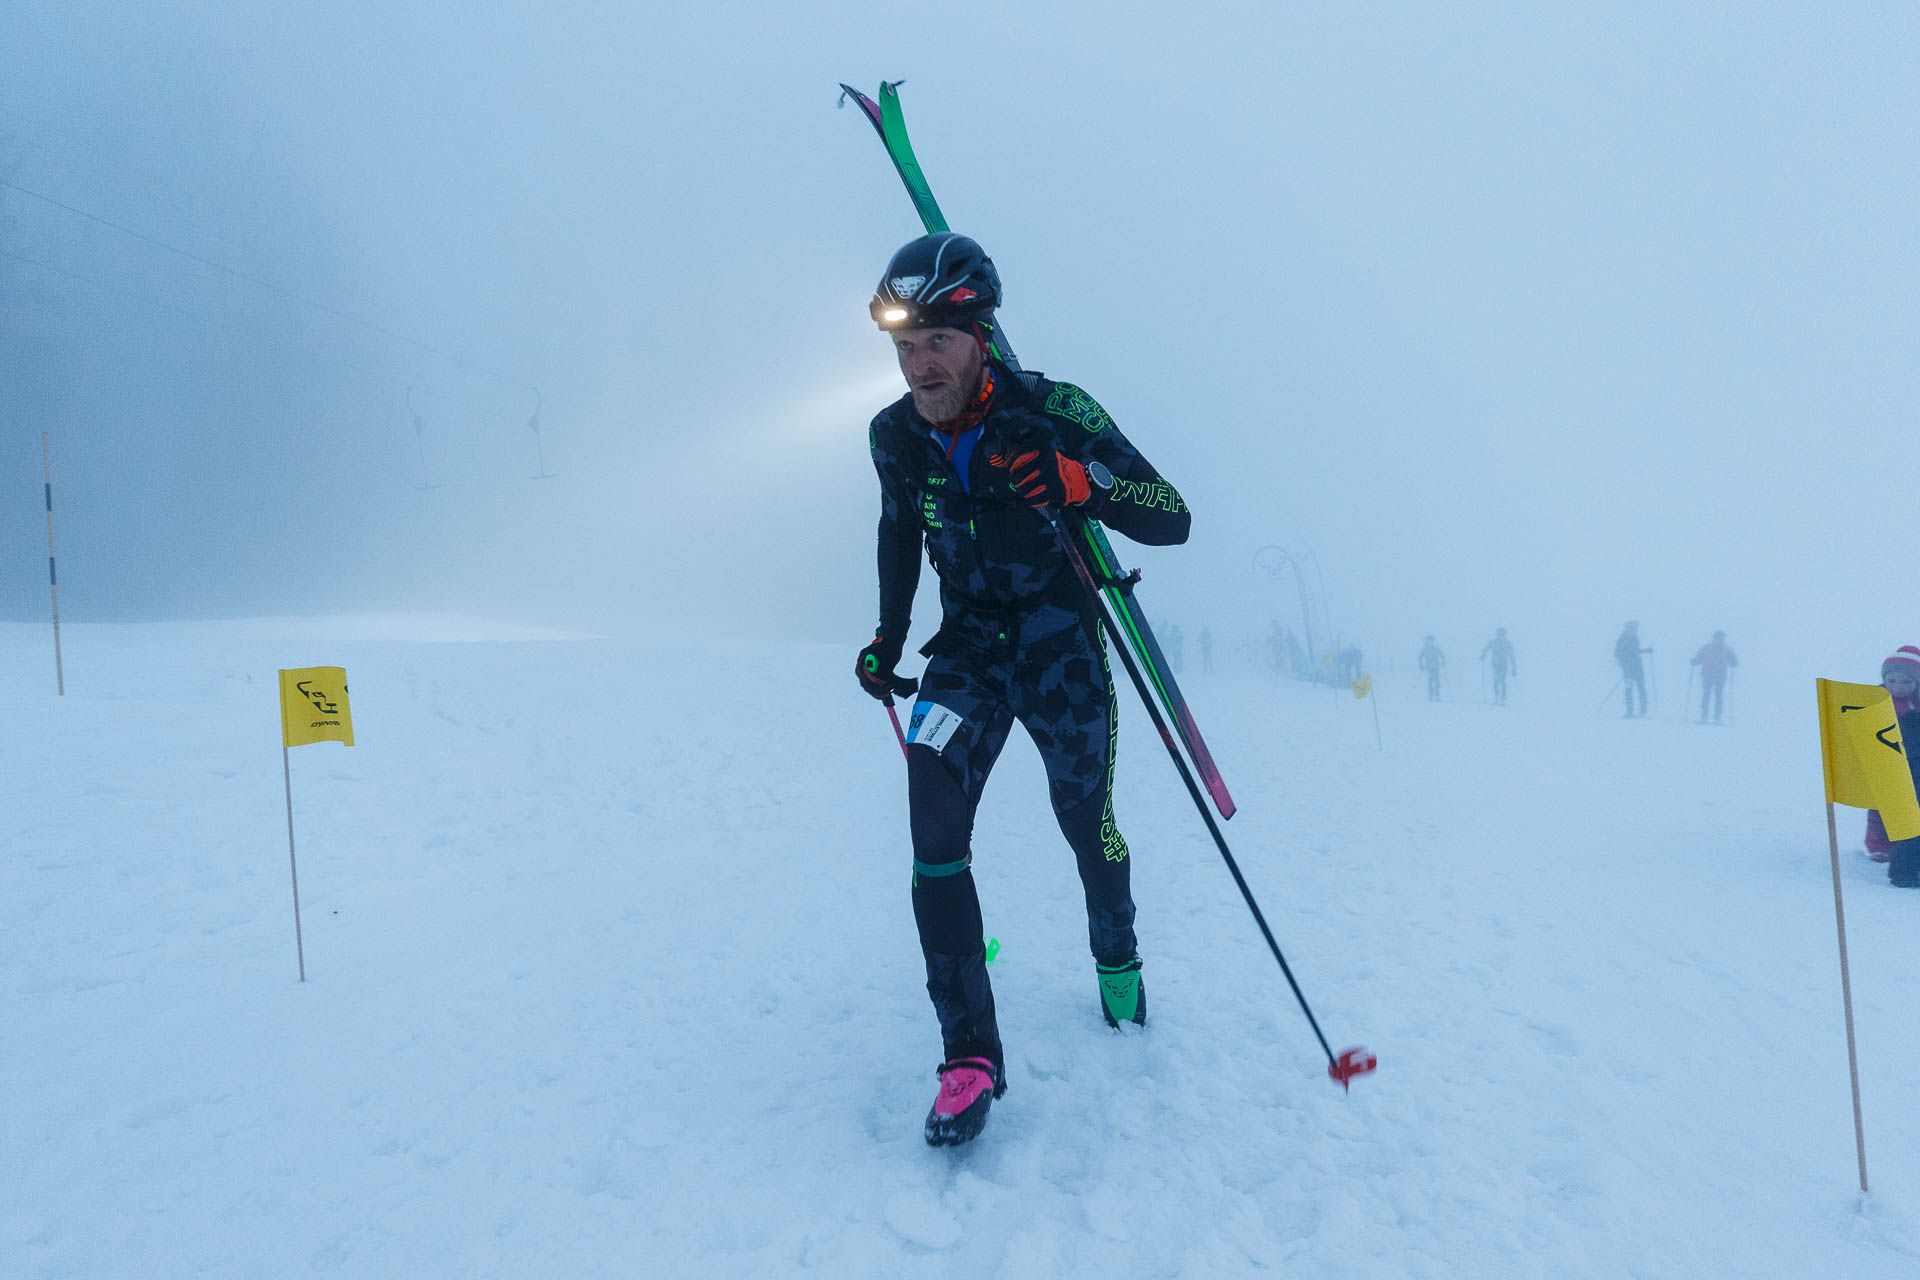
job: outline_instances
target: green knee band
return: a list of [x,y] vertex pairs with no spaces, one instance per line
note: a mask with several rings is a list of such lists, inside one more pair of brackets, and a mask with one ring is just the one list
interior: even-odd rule
[[970,867],[971,861],[970,850],[963,859],[955,863],[932,864],[924,863],[916,859],[913,863],[915,876],[925,876],[933,878],[941,878],[956,875]]

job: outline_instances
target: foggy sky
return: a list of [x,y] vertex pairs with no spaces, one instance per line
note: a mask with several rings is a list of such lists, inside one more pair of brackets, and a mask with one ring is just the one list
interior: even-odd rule
[[[1904,4],[1623,5],[1594,10],[1406,5],[965,6],[709,4],[696,13],[577,3],[333,5],[317,11],[222,4],[13,5],[0,58],[0,178],[277,287],[270,289],[0,187],[0,254],[0,276],[0,617],[46,616],[39,432],[52,434],[64,613],[77,621],[445,609],[616,632],[679,626],[859,644],[872,632],[876,493],[864,425],[901,387],[865,305],[887,256],[920,228],[864,118],[833,107],[837,83],[898,79],[920,158],[952,224],[984,242],[1007,282],[1003,322],[1026,366],[1085,385],[1185,495],[1196,516],[1189,546],[1134,552],[1152,615],[1239,636],[1298,621],[1297,596],[1250,564],[1263,544],[1313,549],[1339,632],[1403,663],[1428,631],[1467,663],[1500,624],[1529,659],[1598,673],[1624,618],[1676,654],[1724,627],[1750,664],[1824,661],[1839,676],[1920,635],[1910,598],[1916,330],[1916,10]],[[914,644],[937,616],[923,594]]]

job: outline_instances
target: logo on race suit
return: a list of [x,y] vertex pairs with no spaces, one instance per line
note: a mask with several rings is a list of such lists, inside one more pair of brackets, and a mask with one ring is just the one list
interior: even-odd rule
[[912,300],[927,281],[927,277],[921,275],[896,277],[888,283],[891,290],[900,300]]

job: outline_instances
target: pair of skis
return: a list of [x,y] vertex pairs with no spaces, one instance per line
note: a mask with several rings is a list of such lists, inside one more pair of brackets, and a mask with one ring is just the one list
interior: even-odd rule
[[[1328,1060],[1328,1075],[1347,1089],[1354,1077],[1376,1070],[1377,1059],[1360,1046],[1333,1052],[1231,852],[1193,775],[1196,771],[1223,819],[1231,818],[1236,809],[1156,639],[1132,592],[1139,571],[1123,572],[1100,524],[1071,511],[1048,514],[1069,562],[1092,595],[1103,624],[1177,770]],[[899,82],[882,83],[877,102],[843,82],[841,104],[850,97],[861,107],[881,139],[929,235],[950,230],[909,142],[897,91]],[[1020,368],[1002,331],[996,327],[989,338],[992,353],[1011,369]]]
[[[1154,635],[1131,590],[1139,574],[1123,572],[1102,527],[1095,521],[1071,513],[1054,519],[1067,555],[1081,579],[1104,595],[1113,617],[1106,621],[1117,646],[1128,648],[1144,672],[1143,697],[1150,705],[1156,697],[1204,787],[1223,819],[1230,819],[1237,809]],[[864,110],[886,149],[929,235],[950,230],[915,156],[907,133],[897,90],[898,82],[882,83],[877,101],[842,83],[842,104],[850,97]],[[1013,370],[1020,367],[1003,331],[996,326],[989,341],[994,356]]]

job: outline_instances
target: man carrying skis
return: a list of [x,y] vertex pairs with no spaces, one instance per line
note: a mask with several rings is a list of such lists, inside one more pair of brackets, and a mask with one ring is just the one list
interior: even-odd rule
[[1115,699],[1092,601],[1060,544],[1067,522],[1085,515],[1150,546],[1184,543],[1191,523],[1187,507],[1091,397],[1073,385],[1010,369],[990,356],[989,339],[1002,288],[991,260],[970,238],[943,232],[912,241],[893,256],[869,309],[891,340],[910,393],[873,418],[869,441],[882,496],[878,536],[880,626],[855,665],[860,687],[878,700],[913,687],[894,673],[904,648],[924,544],[941,584],[942,624],[927,645],[906,749],[913,860],[912,900],[932,1000],[943,1038],[941,1088],[924,1127],[930,1145],[955,1145],[975,1138],[1007,1081],[983,945],[983,919],[970,867],[974,815],[987,777],[1016,719],[1040,750],[1055,818],[1078,862],[1104,1019],[1111,1025],[1146,1022],[1126,845],[1113,819]]

